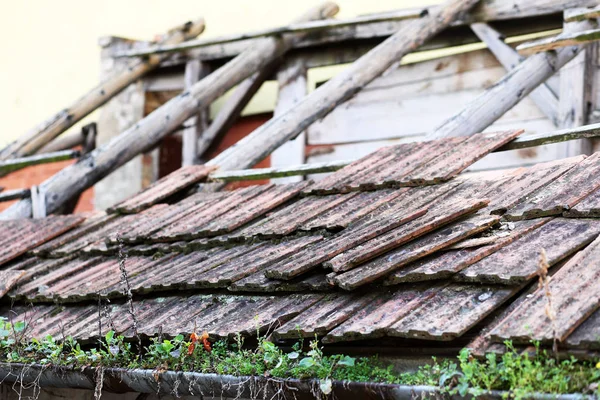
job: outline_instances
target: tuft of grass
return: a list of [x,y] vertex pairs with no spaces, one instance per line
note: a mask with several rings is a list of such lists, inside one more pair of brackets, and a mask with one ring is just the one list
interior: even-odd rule
[[224,374],[238,376],[263,376],[275,378],[319,379],[321,391],[325,394],[332,392],[332,381],[373,382],[395,384],[437,386],[443,393],[464,395],[469,394],[477,395],[492,390],[508,391],[513,398],[525,398],[534,393],[564,394],[569,393],[598,393],[600,378],[600,363],[581,362],[573,358],[559,362],[536,343],[534,355],[518,352],[510,342],[506,342],[507,350],[504,355],[487,354],[484,360],[474,359],[466,348],[457,357],[456,362],[448,360],[439,361],[434,358],[432,365],[425,365],[412,372],[399,373],[376,357],[356,357],[341,354],[325,355],[316,338],[305,349],[302,342],[296,343],[290,352],[285,352],[272,342],[260,336],[256,347],[245,346],[243,337],[238,336],[234,342],[220,341],[210,344],[205,335],[199,336],[194,333],[187,339],[183,334],[171,339],[153,338],[140,352],[122,336],[110,331],[104,336],[97,347],[84,347],[71,337],[59,341],[50,336],[40,339],[24,340],[25,323],[12,323],[0,317],[0,362],[50,365],[77,368],[85,366],[153,369],[158,373],[169,370]]

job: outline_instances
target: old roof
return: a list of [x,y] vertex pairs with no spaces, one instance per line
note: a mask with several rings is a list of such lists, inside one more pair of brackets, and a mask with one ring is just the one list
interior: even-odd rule
[[[213,338],[266,331],[283,340],[318,335],[326,342],[333,343],[382,338],[395,342],[415,339],[423,346],[444,340],[467,344],[480,352],[495,348],[507,339],[524,344],[533,339],[550,344],[556,337],[565,350],[597,349],[595,337],[600,329],[600,255],[600,219],[596,219],[600,205],[600,153],[494,173],[461,174],[469,165],[519,135],[520,130],[385,147],[315,183],[309,181],[282,185],[261,185],[216,193],[190,192],[189,186],[204,179],[210,171],[203,166],[186,167],[105,213],[85,216],[55,216],[39,220],[0,221],[4,247],[0,255],[0,294],[5,296],[0,314],[28,320],[32,335],[63,334],[88,340],[109,329],[133,336],[133,323],[126,309],[126,285],[133,293],[138,329],[144,335],[190,333],[195,329],[207,330]],[[545,312],[548,296],[536,287],[542,248],[553,277],[549,284],[554,314]]]

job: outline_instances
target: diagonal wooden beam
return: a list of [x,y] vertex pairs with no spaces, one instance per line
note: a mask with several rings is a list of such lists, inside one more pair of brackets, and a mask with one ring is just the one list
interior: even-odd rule
[[[442,123],[432,132],[427,135],[426,139],[434,139],[455,136],[467,136],[483,131],[530,93],[571,60],[583,49],[579,46],[574,46],[561,49],[557,51],[539,53],[529,57],[509,72],[500,80],[470,102],[457,114]],[[593,24],[588,21],[582,23],[585,27],[589,27]]]
[[[521,63],[524,59],[511,47],[505,43],[501,34],[486,23],[473,23],[471,28],[481,41],[485,43],[501,64],[508,72]],[[552,121],[555,126],[559,126],[558,109],[559,103],[556,94],[559,88],[553,78],[549,78],[547,82],[541,85],[530,93],[529,96],[543,113]],[[553,91],[549,86],[550,82],[556,86]]]
[[[72,198],[139,154],[149,150],[157,145],[161,139],[171,133],[200,110],[207,107],[215,100],[237,84],[282,56],[299,37],[296,33],[276,38],[263,38],[253,46],[194,85],[188,90],[174,98],[119,135],[81,159],[79,162],[64,169],[40,185],[47,198],[47,212],[52,213]],[[32,208],[31,200],[27,199],[16,203],[0,214],[0,219],[11,219],[31,216]],[[310,10],[300,18],[301,21],[328,18],[338,12],[336,3],[327,2]]]

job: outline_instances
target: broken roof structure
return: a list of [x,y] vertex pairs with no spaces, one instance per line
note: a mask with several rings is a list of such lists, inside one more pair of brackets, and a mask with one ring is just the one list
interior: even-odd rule
[[[580,357],[597,357],[600,322],[600,153],[581,154],[589,143],[580,142],[563,157],[516,168],[469,172],[469,167],[489,154],[599,136],[600,127],[561,120],[561,116],[579,116],[581,101],[594,92],[574,94],[572,74],[561,75],[561,111],[551,76],[584,50],[571,36],[596,27],[596,9],[566,11],[568,23],[577,23],[569,35],[539,42],[522,47],[534,55],[522,60],[485,21],[560,15],[565,7],[591,6],[590,2],[483,2],[454,0],[441,6],[348,22],[323,20],[336,12],[333,4],[322,5],[287,27],[239,38],[182,42],[202,32],[194,23],[171,32],[163,42],[119,54],[156,67],[195,49],[206,56],[217,47],[234,58],[101,147],[87,153],[2,214],[0,222],[0,315],[27,322],[31,336],[65,335],[89,342],[111,329],[133,339],[135,331],[145,336],[189,334],[199,327],[215,339],[266,332],[281,341],[318,336],[324,343],[345,348],[362,345],[399,354],[450,354],[466,346],[476,355],[504,351],[505,339],[525,348],[533,340],[550,347],[556,340],[560,351]],[[355,161],[244,171],[318,121],[440,31],[467,23],[510,72],[427,135],[426,140],[405,141],[380,148]],[[193,165],[203,138],[191,124],[184,127],[184,149],[193,161],[109,209],[84,215],[57,215],[73,197],[189,121],[198,122],[197,112],[241,81],[224,112],[239,113],[255,83],[273,72],[273,64],[288,50],[335,40],[321,31],[356,27],[384,23],[398,31],[358,59],[345,71],[296,103],[276,108],[274,119],[203,165]],[[92,92],[76,115],[42,127],[0,152],[9,169],[45,145],[73,122],[105,101]],[[518,126],[492,132],[483,131],[528,94],[547,120],[567,130],[530,135]],[[322,179],[221,190],[226,181],[326,172],[336,171]],[[548,266],[555,321],[545,313],[545,293],[535,285]],[[121,76],[110,93],[117,93],[147,70]],[[127,291],[132,293],[138,321],[135,328],[127,310]],[[230,123],[229,117],[216,118],[210,136]],[[293,64],[283,64],[288,74],[296,70]],[[249,39],[254,46],[237,54]]]

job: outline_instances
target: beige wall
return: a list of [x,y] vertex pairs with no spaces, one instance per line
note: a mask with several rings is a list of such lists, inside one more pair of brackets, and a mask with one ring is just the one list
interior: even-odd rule
[[[299,1],[279,0],[94,0],[0,0],[0,52],[2,59],[0,78],[0,146],[4,145],[76,99],[97,82],[99,71],[99,50],[96,38],[106,35],[113,35],[144,39],[149,39],[175,25],[198,16],[204,16],[207,22],[206,37],[280,25],[289,21],[312,5],[317,4],[318,0]],[[344,18],[366,13],[385,11],[440,2],[435,0],[338,0],[341,10],[338,17]]]

